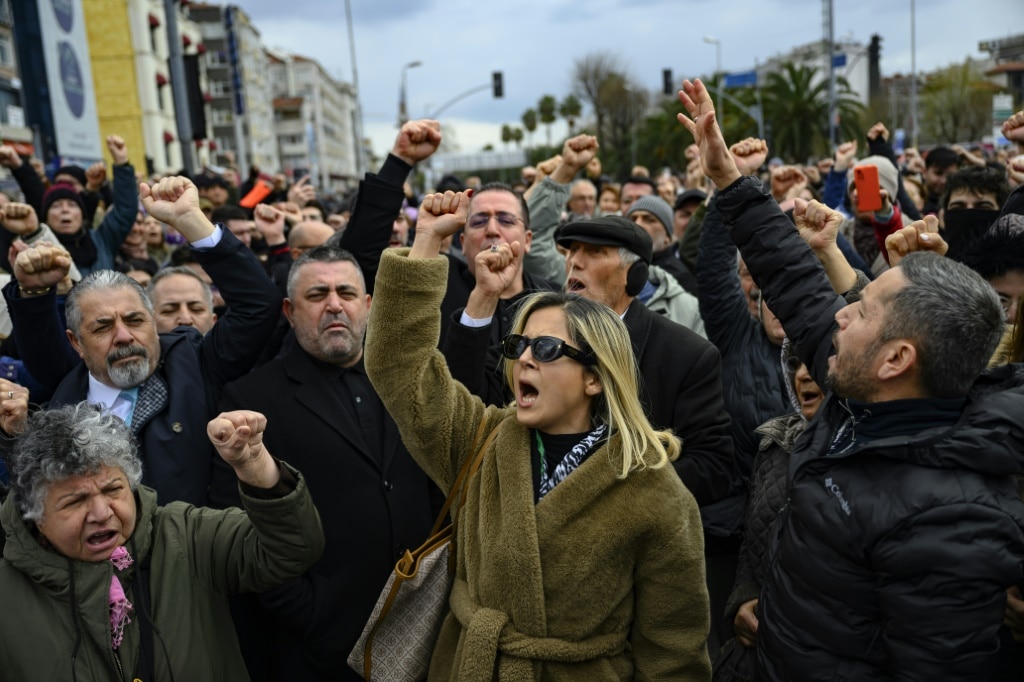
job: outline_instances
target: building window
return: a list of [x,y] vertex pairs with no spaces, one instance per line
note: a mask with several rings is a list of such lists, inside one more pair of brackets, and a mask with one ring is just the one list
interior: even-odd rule
[[0,66],[14,68],[15,64],[13,47],[10,35],[0,34]]
[[219,66],[228,64],[228,60],[225,52],[221,51],[211,50],[205,53],[207,66]]
[[210,91],[213,96],[218,97],[231,96],[231,87],[229,82],[213,80],[210,83]]

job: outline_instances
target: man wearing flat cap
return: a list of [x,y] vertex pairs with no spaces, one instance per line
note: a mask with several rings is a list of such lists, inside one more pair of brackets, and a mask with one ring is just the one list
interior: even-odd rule
[[621,316],[629,332],[642,381],[641,398],[650,421],[657,428],[671,428],[683,441],[683,454],[674,464],[684,483],[700,505],[707,505],[725,497],[734,476],[733,446],[729,431],[729,419],[724,409],[720,371],[721,362],[718,350],[696,333],[648,309],[637,297],[648,283],[648,273],[653,253],[652,238],[642,227],[621,216],[606,216],[597,219],[566,224],[558,233],[557,243],[568,250],[566,262],[566,290],[611,307]]

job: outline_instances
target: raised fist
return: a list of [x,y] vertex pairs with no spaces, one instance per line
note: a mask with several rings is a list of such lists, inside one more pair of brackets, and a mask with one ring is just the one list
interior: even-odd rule
[[0,220],[7,231],[19,236],[26,236],[35,232],[39,225],[37,216],[33,207],[27,204],[11,202],[0,207]]
[[72,262],[70,255],[61,245],[44,242],[38,242],[30,246],[16,241],[12,249],[18,253],[13,260],[14,274],[15,278],[23,289],[32,290],[46,289],[60,284],[69,274]]
[[407,163],[413,165],[428,158],[438,149],[442,139],[440,125],[437,121],[426,119],[410,121],[403,124],[392,149],[393,154]]
[[127,146],[124,140],[120,136],[114,135],[109,135],[106,139],[107,147],[113,159],[114,165],[120,165],[128,162],[128,155]]

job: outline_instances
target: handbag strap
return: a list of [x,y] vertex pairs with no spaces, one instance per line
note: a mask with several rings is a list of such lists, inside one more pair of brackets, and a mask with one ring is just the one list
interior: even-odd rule
[[473,440],[471,452],[475,452],[475,456],[468,457],[463,463],[450,489],[444,504],[440,511],[431,531],[431,536],[437,534],[443,526],[456,495],[460,496],[459,509],[463,503],[468,481],[479,467],[485,450],[493,440],[497,427],[493,429],[487,440],[482,446],[478,446],[487,423],[487,419],[482,419],[479,424]]

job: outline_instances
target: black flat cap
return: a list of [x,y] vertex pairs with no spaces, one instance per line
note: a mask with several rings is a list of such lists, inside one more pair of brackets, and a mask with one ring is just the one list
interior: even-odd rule
[[557,243],[568,249],[572,242],[576,242],[623,247],[636,254],[649,265],[652,261],[653,253],[653,243],[651,238],[642,227],[621,216],[610,215],[594,219],[569,223],[561,227],[556,236]]
[[678,195],[675,200],[673,210],[679,210],[687,203],[694,201],[703,202],[707,197],[706,193],[698,189],[689,189]]

